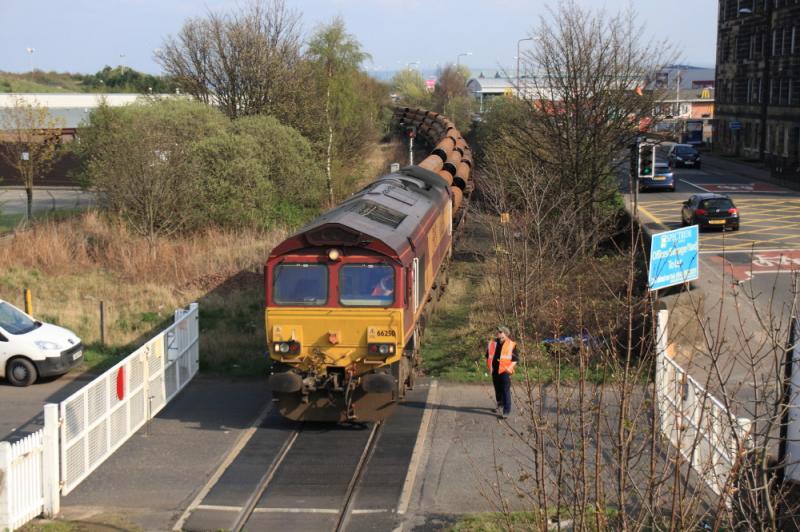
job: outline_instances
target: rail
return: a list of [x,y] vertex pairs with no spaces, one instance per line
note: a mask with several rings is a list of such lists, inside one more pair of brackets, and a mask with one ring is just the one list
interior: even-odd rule
[[[275,480],[276,475],[292,451],[295,443],[306,425],[299,425],[290,432],[286,440],[240,509],[231,529],[232,532],[240,532],[246,529],[249,521],[257,509],[258,505],[268,488],[277,487]],[[328,508],[316,509],[310,515],[314,515],[318,513],[335,514],[336,520],[333,530],[339,532],[346,529],[357,489],[367,465],[375,450],[383,425],[381,420],[372,425],[369,435],[361,451],[358,461],[355,465],[338,509]]]

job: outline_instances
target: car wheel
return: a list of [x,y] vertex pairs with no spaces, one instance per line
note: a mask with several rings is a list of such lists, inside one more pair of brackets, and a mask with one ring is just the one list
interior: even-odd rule
[[8,362],[6,369],[6,377],[12,385],[23,387],[33,384],[37,378],[37,372],[33,363],[29,360],[25,358],[15,358]]

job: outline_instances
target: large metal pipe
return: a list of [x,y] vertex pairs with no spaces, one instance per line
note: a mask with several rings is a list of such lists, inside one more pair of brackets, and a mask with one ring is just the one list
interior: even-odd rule
[[455,144],[452,139],[445,137],[438,142],[435,147],[432,153],[439,155],[443,161],[446,161],[449,153],[453,150]]
[[424,159],[418,166],[436,173],[443,168],[443,163],[441,158],[437,155],[430,155]]
[[451,186],[453,210],[454,215],[460,208],[463,200],[463,194],[462,190],[455,186]]
[[461,153],[455,150],[453,150],[448,153],[447,159],[442,167],[453,175],[457,174],[456,173],[457,167],[461,160]]
[[453,183],[453,176],[447,171],[443,169],[437,172],[437,174],[441,177],[447,182],[448,186],[451,186]]
[[473,161],[472,151],[467,147],[462,155],[462,161],[472,167],[474,166]]

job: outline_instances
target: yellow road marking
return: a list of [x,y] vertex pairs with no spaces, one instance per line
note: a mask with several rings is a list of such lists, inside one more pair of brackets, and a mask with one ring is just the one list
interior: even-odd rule
[[[756,242],[758,244],[768,244],[788,239],[794,238],[798,238],[798,235],[788,235],[783,237],[768,239],[770,240],[764,240]],[[736,244],[732,247],[738,248],[745,244],[750,244],[755,241],[746,243]]]
[[662,222],[659,218],[654,215],[644,207],[640,205],[639,204],[638,209],[644,213],[652,220],[658,225],[665,229],[665,230],[669,230],[670,228]]

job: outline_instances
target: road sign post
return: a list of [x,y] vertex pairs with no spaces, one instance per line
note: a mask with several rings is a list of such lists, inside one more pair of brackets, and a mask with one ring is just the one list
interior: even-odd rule
[[697,225],[686,227],[653,235],[651,242],[649,271],[648,276],[648,286],[651,291],[689,282],[699,278],[699,233]]

